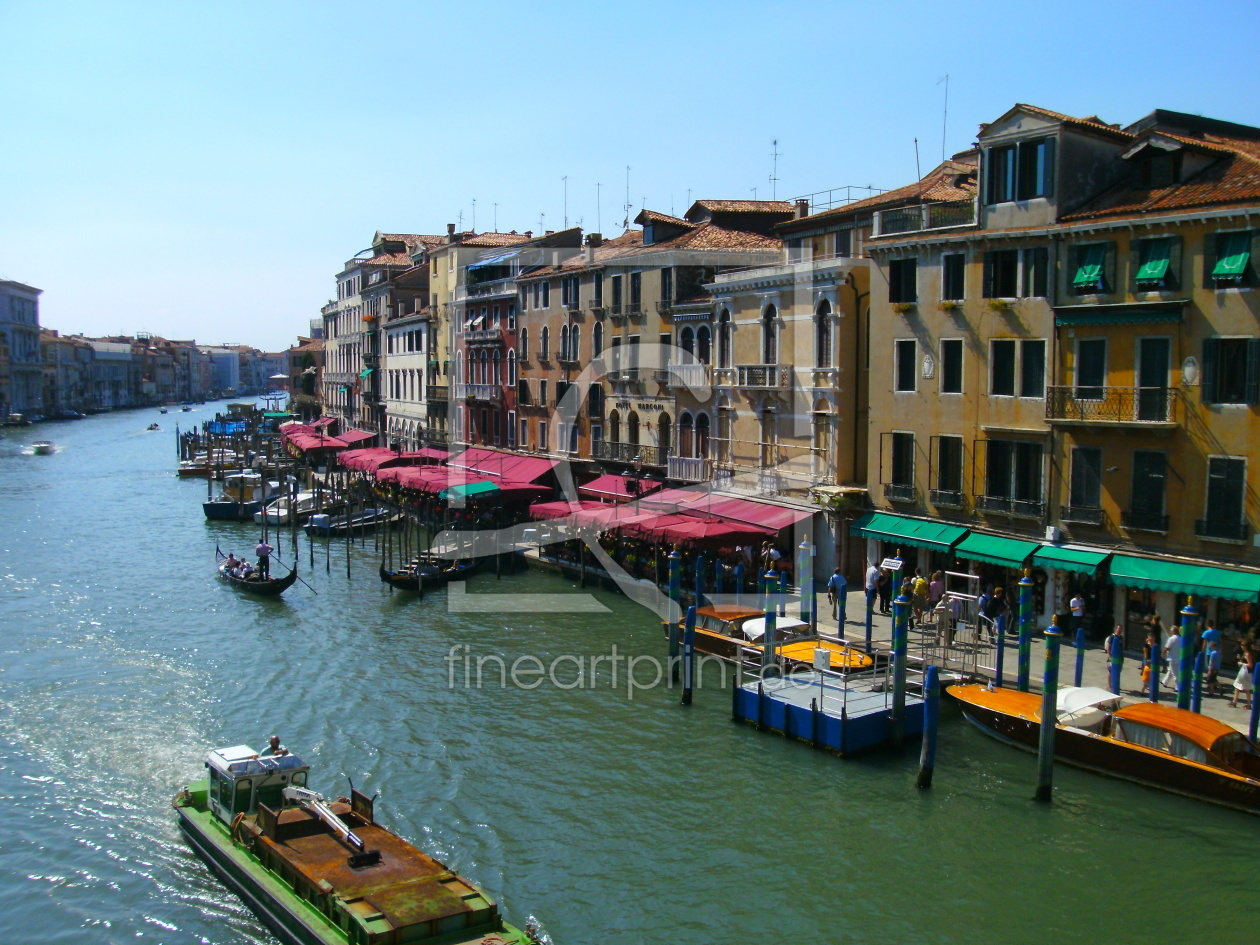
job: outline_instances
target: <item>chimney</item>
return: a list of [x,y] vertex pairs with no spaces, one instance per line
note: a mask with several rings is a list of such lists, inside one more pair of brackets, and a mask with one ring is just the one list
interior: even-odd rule
[[795,219],[801,219],[808,216],[810,211],[809,199],[805,198],[800,198],[795,201]]
[[447,223],[447,243],[453,243],[454,241],[455,230],[456,224],[452,223]]
[[589,266],[595,262],[595,250],[602,242],[602,236],[598,233],[589,233],[586,239],[586,262]]
[[555,231],[553,230],[546,230],[545,233],[546,236],[554,235]]

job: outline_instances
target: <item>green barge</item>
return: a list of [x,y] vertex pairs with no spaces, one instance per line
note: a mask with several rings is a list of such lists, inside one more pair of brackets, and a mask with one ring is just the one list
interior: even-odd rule
[[351,787],[350,797],[329,801],[306,788],[309,766],[293,753],[261,757],[246,745],[210,751],[205,764],[207,776],[188,785],[174,800],[180,826],[194,849],[283,942],[304,945],[531,945],[540,941],[531,929],[523,932],[503,922],[496,904],[482,890],[374,821],[374,800]]

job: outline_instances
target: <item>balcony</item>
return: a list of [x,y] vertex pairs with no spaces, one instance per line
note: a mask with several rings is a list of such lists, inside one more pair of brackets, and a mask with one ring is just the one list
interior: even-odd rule
[[606,440],[597,440],[592,443],[592,458],[598,460],[605,460],[628,464],[633,464],[638,457],[645,466],[664,466],[659,448],[652,446],[627,443],[616,443]]
[[592,298],[587,305],[592,314],[599,315],[603,314],[606,310],[604,301],[601,296],[600,298]]
[[883,489],[885,498],[892,502],[911,504],[917,503],[917,490],[913,484],[903,484],[885,483]]
[[671,388],[705,388],[710,386],[710,366],[702,363],[676,364],[670,366],[665,379]]
[[449,401],[449,388],[447,385],[427,384],[425,390],[426,399],[430,401]]
[[1121,513],[1121,526],[1127,530],[1143,531],[1161,533],[1167,533],[1169,524],[1169,517],[1166,513],[1137,509],[1130,509]]
[[971,225],[975,224],[975,203],[971,200],[935,202],[880,211],[874,214],[874,238],[897,234]]
[[1243,543],[1247,541],[1249,534],[1249,527],[1246,520],[1239,521],[1212,519],[1196,520],[1195,529],[1196,538]]
[[1177,423],[1177,408],[1180,401],[1180,391],[1176,388],[1051,386],[1047,389],[1046,408],[1046,420],[1057,424],[1108,425],[1155,429],[1170,428]]
[[659,315],[668,315],[673,311],[674,303],[672,300],[663,300],[656,302],[656,309]]
[[932,507],[941,508],[962,509],[964,505],[964,497],[962,492],[954,490],[932,489],[929,494]]
[[743,388],[760,389],[786,389],[791,386],[792,372],[790,366],[773,364],[760,364],[756,365],[736,365],[737,377],[736,386]]
[[457,397],[499,403],[502,399],[502,388],[495,384],[462,384],[457,386]]
[[486,299],[494,297],[514,297],[518,294],[515,279],[510,278],[475,284],[469,284],[457,286],[454,293],[454,302],[460,302],[473,299]]
[[460,333],[466,344],[501,344],[503,340],[503,333],[501,329],[497,328],[486,329],[466,330]]
[[582,310],[580,302],[577,298],[563,303],[562,304],[563,309],[567,312],[581,315]]
[[839,378],[839,370],[835,368],[814,368],[810,370],[811,386],[816,389],[833,389],[838,386]]
[[615,384],[638,384],[641,378],[639,367],[632,368],[613,368],[608,376],[608,380]]
[[703,458],[692,458],[672,456],[668,458],[668,478],[678,481],[693,482],[707,482],[711,480],[713,475],[713,465],[711,460]]
[[976,497],[976,509],[986,512],[1004,514],[1015,517],[1039,519],[1045,515],[1045,502],[1036,500],[1023,500],[1002,496],[992,496],[982,495]]
[[614,320],[618,320],[624,317],[626,313],[626,308],[619,302],[608,305],[606,309],[607,315]]
[[1061,522],[1072,524],[1083,524],[1101,527],[1105,525],[1106,517],[1103,509],[1096,507],[1072,506],[1064,506],[1059,509]]

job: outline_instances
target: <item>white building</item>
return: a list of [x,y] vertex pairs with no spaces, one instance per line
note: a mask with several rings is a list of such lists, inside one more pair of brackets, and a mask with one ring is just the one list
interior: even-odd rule
[[4,412],[40,413],[43,405],[43,358],[40,340],[38,300],[43,291],[16,281],[0,281],[0,331],[7,342],[9,353],[9,382],[7,390],[0,390],[0,404],[4,405]]

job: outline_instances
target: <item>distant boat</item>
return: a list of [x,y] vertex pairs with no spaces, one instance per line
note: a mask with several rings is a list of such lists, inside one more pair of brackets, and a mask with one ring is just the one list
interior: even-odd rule
[[159,408],[159,412],[163,414],[167,414],[168,410],[166,406],[162,406],[160,407]]
[[181,411],[184,412],[190,412],[192,408],[187,405],[185,405],[181,407]]
[[51,441],[43,440],[33,441],[32,448],[33,455],[52,455],[55,451],[55,446]]
[[334,500],[326,493],[306,491],[298,493],[292,501],[289,495],[280,496],[258,511],[254,513],[253,518],[255,522],[277,525],[291,524],[292,520],[290,509],[291,504],[298,523],[303,524],[313,515],[323,513],[331,514],[340,510],[342,503]]
[[161,430],[160,424],[156,423],[151,423],[146,429],[147,431],[152,432],[156,432]]
[[[225,563],[221,563],[218,568],[219,575],[225,582],[234,587],[245,592],[261,596],[278,596],[294,584],[297,580],[297,574],[296,565],[290,570],[289,574],[279,578],[270,578],[264,579],[260,577],[241,578],[229,572]],[[220,558],[223,553],[219,552]]]
[[381,581],[399,590],[418,592],[430,587],[456,580],[462,580],[479,568],[484,559],[465,559],[455,560],[443,559],[431,554],[417,556],[410,564],[395,570],[388,569],[382,564],[378,570]]
[[230,474],[225,477],[223,490],[217,498],[203,503],[203,511],[208,519],[240,521],[249,521],[263,506],[264,502],[280,490],[280,482],[266,480],[260,473],[249,471]]
[[343,515],[332,518],[321,514],[313,515],[303,529],[309,534],[339,536],[351,533],[364,533],[377,527],[397,524],[401,519],[401,513],[393,513],[383,508],[369,508],[350,515]]

